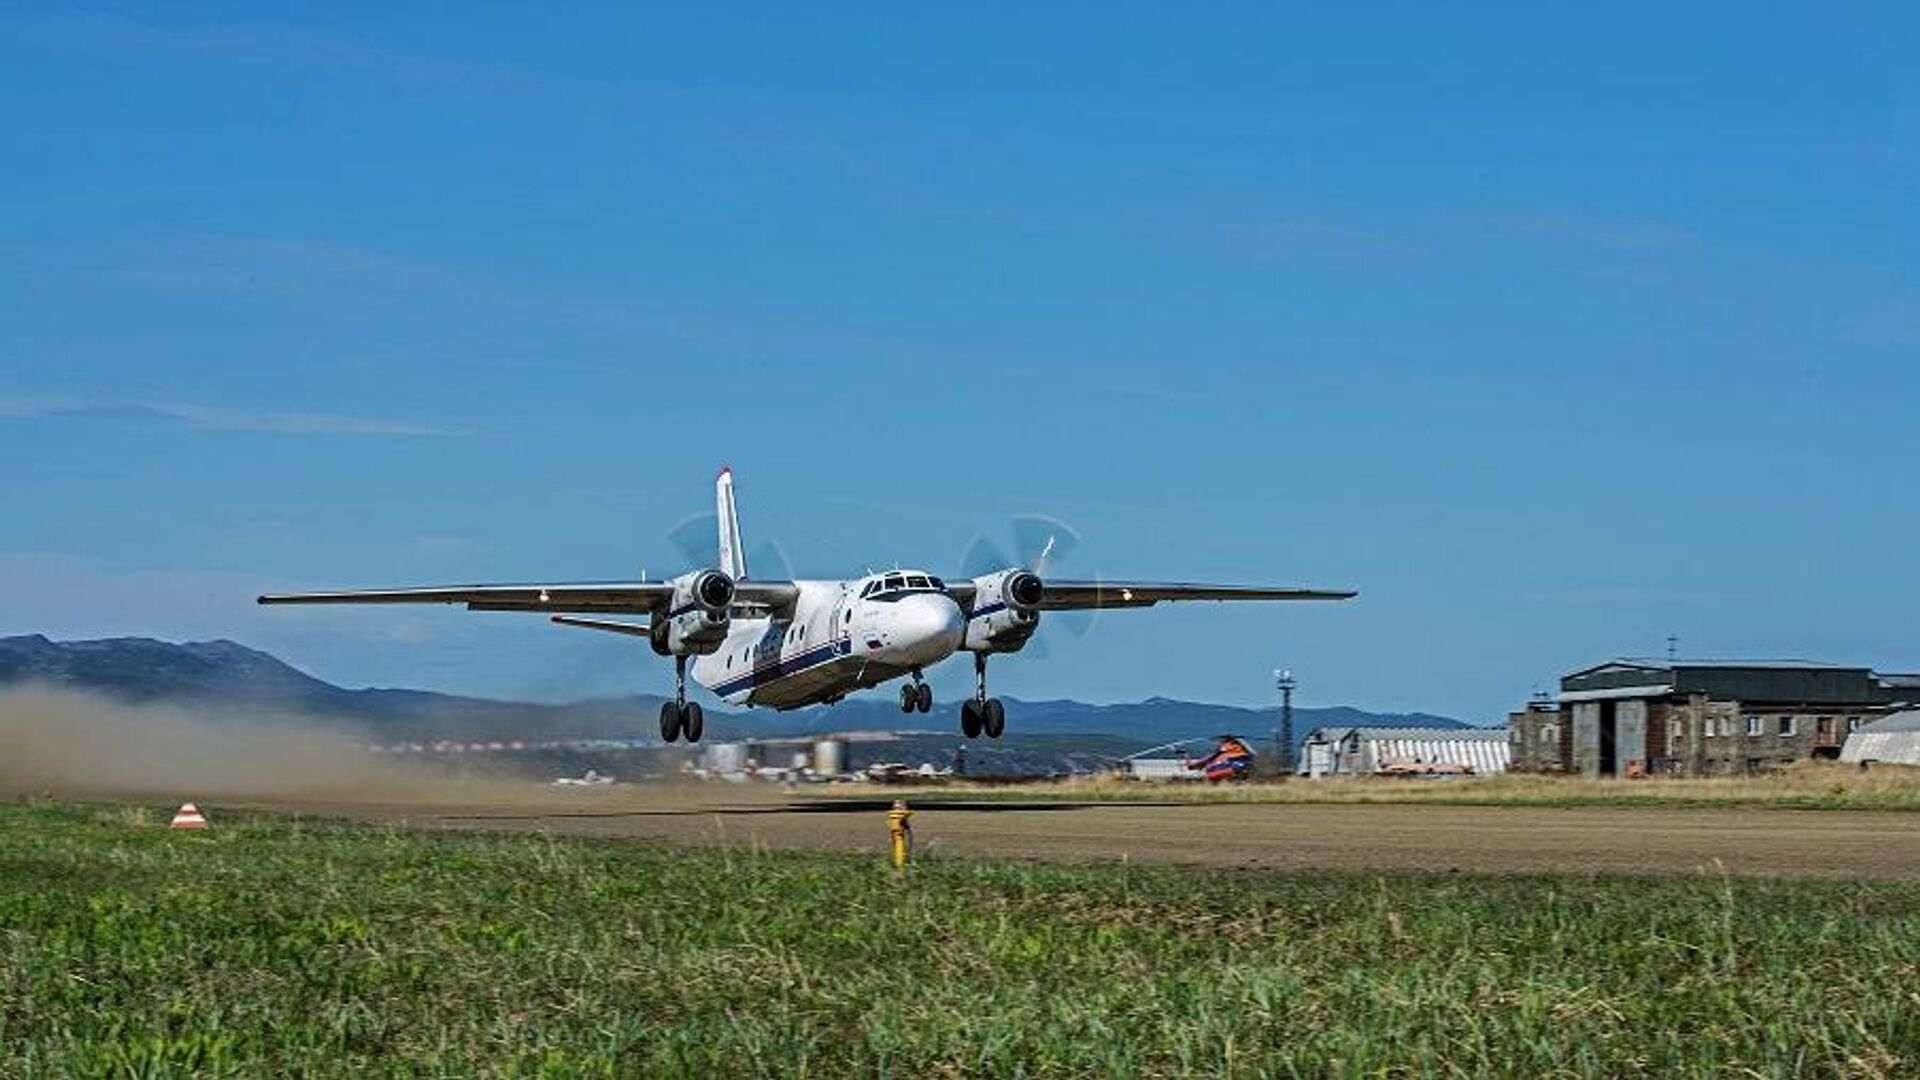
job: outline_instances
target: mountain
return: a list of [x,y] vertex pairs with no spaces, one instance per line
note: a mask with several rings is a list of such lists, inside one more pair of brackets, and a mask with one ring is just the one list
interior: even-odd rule
[[[1221,734],[1235,734],[1264,742],[1271,739],[1280,722],[1277,706],[1259,709],[1157,698],[1135,703],[1094,705],[1068,699],[1033,701],[1005,698],[1010,727],[1024,734],[1101,734],[1130,739],[1147,746],[1182,739],[1205,739]],[[849,699],[836,705],[786,714],[795,733],[820,730],[909,729],[948,729],[939,705],[933,715],[902,716],[891,695],[877,694]],[[1294,732],[1298,741],[1317,726],[1383,725],[1417,727],[1468,727],[1460,720],[1426,714],[1376,714],[1346,706],[1294,709]]]
[[[522,738],[567,739],[606,737],[616,723],[632,724],[630,717],[613,715],[600,702],[561,706],[491,700],[410,690],[342,688],[307,675],[271,655],[230,641],[171,643],[137,637],[56,643],[40,635],[0,638],[0,686],[32,684],[88,692],[128,703],[215,707],[223,711],[292,715],[356,726],[393,740]],[[660,698],[631,698],[623,707],[644,717],[658,710]]]
[[[558,705],[502,701],[407,690],[342,688],[310,676],[265,653],[226,640],[178,644],[138,638],[59,642],[35,635],[0,639],[0,686],[33,683],[80,690],[134,703],[164,703],[311,716],[359,727],[382,741],[513,739],[529,740],[628,739],[652,734],[662,698],[651,695],[595,699]],[[1255,709],[1157,698],[1137,703],[1093,705],[1071,700],[1006,701],[1014,731],[1024,736],[1101,735],[1140,747],[1231,733],[1266,743],[1278,725],[1277,708]],[[721,738],[761,738],[846,730],[917,731],[946,736],[954,726],[949,701],[929,715],[902,715],[890,694],[857,696],[835,705],[787,712],[709,710],[708,733]],[[1427,714],[1375,714],[1348,707],[1295,709],[1296,740],[1316,727],[1373,724],[1430,727],[1466,727],[1461,721]]]

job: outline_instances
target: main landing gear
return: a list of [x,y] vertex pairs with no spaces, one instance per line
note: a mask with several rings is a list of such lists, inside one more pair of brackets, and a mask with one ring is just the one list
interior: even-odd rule
[[966,738],[972,739],[984,735],[991,739],[997,739],[1003,734],[1005,723],[1005,713],[1002,703],[996,698],[987,697],[986,688],[986,655],[977,652],[974,657],[976,676],[976,691],[974,696],[963,703],[961,711],[961,729]]
[[912,674],[912,682],[901,686],[899,698],[900,708],[903,713],[911,713],[917,711],[923,714],[930,712],[933,704],[933,695],[930,685],[924,682],[920,669],[913,669]]
[[704,725],[703,711],[699,703],[686,701],[685,681],[687,658],[683,656],[676,656],[676,695],[674,699],[663,702],[660,714],[660,733],[663,740],[670,743],[684,735],[687,742],[691,743],[700,741]]

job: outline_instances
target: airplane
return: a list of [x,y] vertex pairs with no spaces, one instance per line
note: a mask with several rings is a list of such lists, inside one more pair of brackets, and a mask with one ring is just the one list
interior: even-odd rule
[[[987,658],[1021,651],[1049,611],[1150,607],[1164,601],[1339,601],[1358,595],[1349,590],[1044,578],[1031,567],[1009,566],[965,581],[947,581],[923,570],[892,570],[847,580],[757,580],[748,575],[730,467],[717,474],[718,564],[664,581],[449,586],[261,595],[258,604],[463,604],[469,611],[546,612],[557,624],[646,638],[655,653],[675,661],[675,696],[662,704],[658,725],[663,741],[700,741],[705,725],[700,703],[687,700],[687,674],[728,704],[784,710],[827,703],[905,676],[898,698],[902,712],[930,713],[934,698],[923,672],[962,650],[973,656],[976,690],[960,707],[960,729],[967,738],[1000,738],[1006,723],[1004,704],[987,694]],[[645,623],[605,618],[610,615],[647,616]]]

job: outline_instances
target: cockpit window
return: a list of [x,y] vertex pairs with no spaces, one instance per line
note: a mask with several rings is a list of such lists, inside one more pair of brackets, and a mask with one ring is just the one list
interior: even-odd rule
[[940,578],[921,572],[899,571],[869,580],[859,591],[859,600],[871,599],[877,602],[893,602],[906,596],[934,591],[945,592],[947,588]]

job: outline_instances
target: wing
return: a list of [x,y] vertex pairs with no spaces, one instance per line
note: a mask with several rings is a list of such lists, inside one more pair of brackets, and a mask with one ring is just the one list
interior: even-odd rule
[[[265,595],[258,597],[259,604],[375,604],[420,603],[459,604],[475,611],[519,611],[585,614],[650,614],[669,605],[674,591],[670,582],[633,582],[629,583],[598,583],[475,585]],[[791,582],[736,582],[736,604],[771,609],[789,607],[798,596],[798,586]]]
[[472,585],[263,595],[257,599],[260,604],[375,604],[420,603],[461,604],[474,611],[532,611],[601,614],[647,614],[671,601],[673,587],[669,582],[603,583]]
[[1323,590],[1303,588],[1125,581],[1064,581],[1043,579],[1044,591],[1038,607],[1041,611],[1145,607],[1165,601],[1270,601],[1345,600],[1358,596],[1357,592],[1346,590]]

